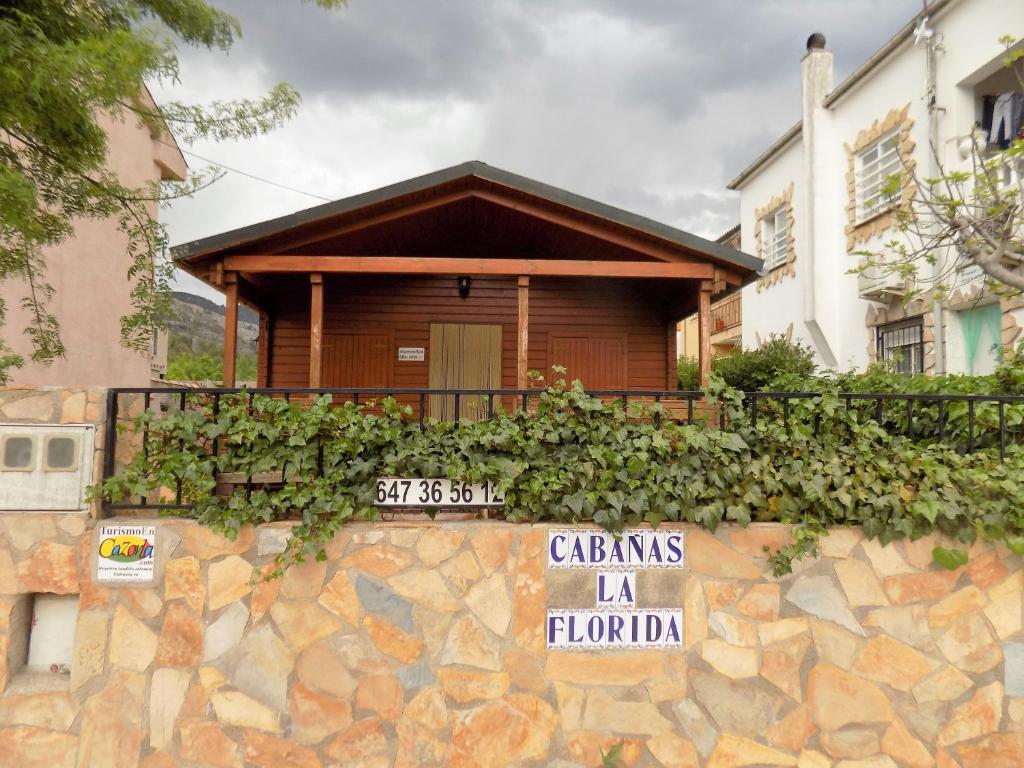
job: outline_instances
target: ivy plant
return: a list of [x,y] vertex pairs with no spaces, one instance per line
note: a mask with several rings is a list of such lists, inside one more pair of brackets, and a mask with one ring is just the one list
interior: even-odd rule
[[[641,523],[691,522],[712,530],[725,521],[745,526],[754,520],[795,524],[793,542],[771,555],[776,574],[789,572],[793,559],[815,553],[819,536],[832,526],[860,525],[868,536],[886,543],[938,531],[966,544],[978,538],[1004,542],[1015,551],[1024,553],[1024,450],[1011,444],[1004,461],[990,448],[967,456],[942,443],[923,444],[892,433],[828,393],[793,403],[789,420],[762,417],[751,422],[740,392],[713,378],[706,392],[707,404],[725,419],[726,429],[681,423],[663,405],[601,400],[560,380],[542,390],[530,410],[501,411],[488,421],[417,422],[410,407],[390,398],[360,405],[333,402],[331,395],[300,401],[247,392],[222,396],[216,407],[209,395],[189,395],[187,409],[167,415],[143,412],[130,427],[146,444],[122,471],[95,491],[114,501],[149,496],[180,486],[186,514],[233,537],[244,524],[286,520],[294,522],[289,548],[278,557],[278,571],[309,556],[324,557],[324,547],[347,520],[377,520],[376,481],[380,477],[447,478],[467,482],[494,482],[505,497],[504,516],[510,522],[594,523],[613,533]],[[247,477],[268,472],[280,473],[280,482],[217,491],[219,473],[240,473]],[[952,562],[960,555],[939,555],[938,562]]]

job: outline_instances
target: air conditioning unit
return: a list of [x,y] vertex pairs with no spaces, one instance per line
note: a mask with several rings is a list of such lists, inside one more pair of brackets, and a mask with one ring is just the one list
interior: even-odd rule
[[0,512],[21,511],[78,512],[89,509],[84,496],[93,476],[95,427],[90,425],[24,424],[0,424]]
[[910,288],[911,279],[896,272],[890,270],[881,265],[875,265],[865,269],[858,273],[858,293],[861,298],[866,299],[885,302],[894,297],[903,296]]

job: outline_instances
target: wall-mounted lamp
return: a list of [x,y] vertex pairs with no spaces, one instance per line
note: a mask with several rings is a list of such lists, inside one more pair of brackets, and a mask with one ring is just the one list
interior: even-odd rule
[[958,151],[961,159],[966,160],[970,158],[973,154],[981,155],[987,147],[987,133],[980,126],[976,124],[971,133],[960,138],[958,142]]
[[457,278],[458,290],[460,298],[465,299],[468,297],[470,290],[471,278],[467,276],[461,276]]

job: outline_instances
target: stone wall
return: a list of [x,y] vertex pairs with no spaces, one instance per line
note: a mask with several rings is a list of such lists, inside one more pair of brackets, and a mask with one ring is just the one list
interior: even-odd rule
[[931,539],[882,547],[852,529],[837,530],[824,541],[822,556],[780,581],[771,577],[762,546],[778,547],[790,534],[785,526],[724,527],[715,535],[685,526],[685,568],[638,582],[638,604],[685,609],[683,646],[677,650],[546,651],[546,609],[593,605],[594,572],[547,570],[547,527],[488,522],[349,525],[333,541],[326,560],[290,570],[282,580],[253,583],[287,539],[286,525],[244,530],[232,543],[188,521],[158,520],[157,577],[151,586],[95,584],[95,528],[82,516],[9,515],[0,522],[0,659],[6,659],[17,628],[11,618],[26,593],[79,594],[80,604],[70,674],[0,670],[0,765],[36,766],[202,766],[231,767],[601,765],[601,752],[621,743],[622,764],[640,766],[987,767],[1024,765],[1024,648],[1021,559],[990,545],[973,547],[970,565],[951,573],[930,563]]

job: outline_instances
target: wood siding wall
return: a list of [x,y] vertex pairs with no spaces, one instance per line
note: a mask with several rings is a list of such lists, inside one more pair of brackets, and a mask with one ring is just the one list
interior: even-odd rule
[[[515,388],[517,351],[517,283],[515,278],[473,277],[468,299],[459,298],[455,278],[427,276],[396,277],[348,276],[325,278],[324,293],[325,337],[350,330],[393,332],[393,369],[391,381],[394,387],[428,387],[429,377],[429,339],[431,322],[500,324],[502,328],[502,388]],[[550,359],[553,339],[626,334],[626,388],[663,389],[667,378],[666,322],[669,284],[635,280],[537,279],[531,280],[529,307],[529,367],[546,372],[557,360]],[[276,288],[268,366],[269,381],[259,383],[277,387],[307,387],[309,370],[309,285],[297,282]],[[426,347],[425,361],[398,362],[397,347]],[[346,386],[324,379],[323,386]]]
[[577,280],[568,279],[532,279],[530,287],[529,318],[529,368],[548,373],[551,364],[566,364],[567,361],[552,359],[553,339],[613,337],[623,334],[626,338],[626,374],[624,386],[631,389],[664,389],[666,381],[666,334],[665,289],[657,283],[646,281]]

